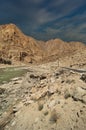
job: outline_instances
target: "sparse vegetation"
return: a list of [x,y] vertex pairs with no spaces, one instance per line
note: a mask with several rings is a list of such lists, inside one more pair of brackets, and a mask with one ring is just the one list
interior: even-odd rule
[[0,70],[0,84],[4,84],[2,83],[6,81],[7,82],[9,82],[12,78],[19,77],[20,77],[24,75],[28,70],[24,69],[18,69],[10,67],[11,68],[7,68],[3,69],[5,68],[1,69]]
[[5,58],[0,58],[0,63],[2,64],[6,64],[11,65],[12,64],[11,60],[3,59]]
[[67,99],[70,97],[71,97],[71,95],[68,90],[65,90],[65,91],[64,95],[65,93],[64,98]]
[[51,112],[50,119],[49,119],[52,123],[56,123],[58,121],[56,120],[60,118],[60,114],[56,112],[58,111],[54,110]]
[[0,94],[2,94],[6,91],[5,90],[4,88],[0,88]]
[[44,115],[47,116],[49,112],[46,110],[45,112],[44,110]]
[[38,103],[38,109],[40,112],[43,108],[43,103]]
[[75,83],[75,80],[73,79],[71,80],[67,79],[66,82],[68,84]]
[[86,74],[82,74],[83,75],[79,78],[86,83]]

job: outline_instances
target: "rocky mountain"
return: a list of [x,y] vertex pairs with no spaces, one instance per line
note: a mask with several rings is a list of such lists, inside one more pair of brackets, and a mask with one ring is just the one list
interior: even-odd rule
[[8,25],[4,25],[0,26],[0,53],[3,58],[7,58],[11,60],[20,61],[32,62],[31,61],[32,58],[34,62],[35,59],[36,60],[40,60],[42,54],[42,50],[39,44],[37,43],[39,42],[31,37],[28,37],[23,34],[14,24],[6,24]]
[[0,28],[0,58],[7,59],[14,63],[18,61],[25,62],[25,63],[40,62],[53,61],[59,58],[59,57],[63,57],[67,55],[72,55],[77,52],[80,51],[85,50],[86,48],[86,46],[83,44],[79,42],[69,42],[71,43],[65,42],[59,39],[55,39],[47,41],[48,42],[40,41],[39,41],[31,37],[24,35],[21,31],[16,25],[12,24],[7,24],[5,25],[1,25]]

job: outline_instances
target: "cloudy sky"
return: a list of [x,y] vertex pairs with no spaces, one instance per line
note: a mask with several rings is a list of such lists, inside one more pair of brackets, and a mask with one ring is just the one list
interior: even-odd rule
[[0,0],[0,24],[13,23],[17,25],[24,33],[37,39],[44,40],[46,40],[54,38],[61,38],[62,40],[69,41],[81,41],[85,43],[86,43],[86,0]]

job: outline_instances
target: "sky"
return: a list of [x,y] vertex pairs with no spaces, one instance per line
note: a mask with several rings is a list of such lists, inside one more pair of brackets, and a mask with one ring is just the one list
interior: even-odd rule
[[4,24],[13,23],[17,25],[25,34],[33,37],[39,40],[47,40],[57,38],[59,38],[65,41],[80,41],[84,43],[86,43],[86,0],[0,0],[0,25]]

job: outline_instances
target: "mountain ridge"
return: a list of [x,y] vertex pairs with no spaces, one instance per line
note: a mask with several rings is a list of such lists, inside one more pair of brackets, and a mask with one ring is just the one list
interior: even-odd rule
[[16,25],[11,23],[12,24],[1,25],[0,28],[0,57],[2,57],[6,59],[10,59],[12,62],[15,61],[19,61],[27,63],[34,63],[43,62],[52,61],[58,59],[59,57],[63,57],[67,55],[71,55],[76,52],[84,50],[86,47],[83,43],[79,42],[65,42],[60,39],[52,39],[46,42],[37,40],[36,39],[31,37],[24,34],[23,33]]

